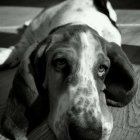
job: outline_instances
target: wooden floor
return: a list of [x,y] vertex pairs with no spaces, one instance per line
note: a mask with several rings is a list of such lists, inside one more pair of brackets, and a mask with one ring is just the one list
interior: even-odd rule
[[[137,73],[137,77],[139,81],[139,90],[138,90],[136,95],[132,102],[127,106],[123,108],[110,108],[114,118],[114,128],[111,135],[110,140],[140,140],[140,17],[140,10],[117,10],[118,18],[118,24],[120,29],[122,33],[123,41],[123,48],[134,65],[134,69],[135,69]],[[21,25],[27,20],[34,17],[41,9],[37,8],[33,8],[5,7],[0,7],[0,47],[7,47],[17,42],[20,37],[15,29],[16,29],[17,26]],[[5,101],[8,95],[8,92],[11,86],[12,82],[13,76],[16,70],[16,68],[14,69],[1,72],[0,73],[0,116],[1,116],[3,108],[5,104]],[[35,129],[29,136],[29,140],[55,140],[55,138],[52,133],[48,127],[46,122],[43,122],[42,125]]]

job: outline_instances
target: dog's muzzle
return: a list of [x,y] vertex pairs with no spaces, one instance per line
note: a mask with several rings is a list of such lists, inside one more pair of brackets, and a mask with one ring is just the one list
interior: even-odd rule
[[73,106],[70,111],[71,112],[68,117],[69,118],[68,123],[69,121],[68,126],[68,131],[70,139],[71,140],[97,140],[101,139],[102,135],[102,126],[101,115],[99,114],[95,118],[94,112],[93,114],[94,110],[94,109],[81,108],[77,106]]

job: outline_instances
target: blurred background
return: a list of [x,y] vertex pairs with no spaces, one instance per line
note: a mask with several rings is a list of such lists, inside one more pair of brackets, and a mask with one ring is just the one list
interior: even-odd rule
[[[47,5],[49,4],[47,3],[52,3],[52,0],[3,0],[5,1],[1,0],[0,3],[1,7],[3,5],[18,6],[24,6],[43,7]],[[140,0],[110,0],[112,4],[114,7],[114,8],[119,9],[139,9],[140,7]],[[62,0],[53,0],[53,2],[56,1],[64,1]]]

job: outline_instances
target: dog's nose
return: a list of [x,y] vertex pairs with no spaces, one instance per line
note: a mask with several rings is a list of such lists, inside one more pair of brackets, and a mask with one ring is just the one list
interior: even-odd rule
[[69,136],[71,140],[97,140],[101,139],[102,133],[102,127],[100,121],[97,125],[96,123],[96,127],[93,126],[92,128],[89,127],[85,128],[74,123],[70,123],[69,126]]

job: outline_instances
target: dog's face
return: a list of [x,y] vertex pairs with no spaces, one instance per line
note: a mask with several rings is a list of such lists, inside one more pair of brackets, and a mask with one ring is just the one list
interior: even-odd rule
[[[51,33],[47,40],[42,43],[41,44],[37,55],[41,58],[43,54],[43,60],[44,66],[41,72],[41,67],[38,67],[39,71],[38,74],[43,76],[41,82],[44,89],[48,95],[49,101],[49,107],[48,122],[50,127],[53,131],[59,140],[89,140],[108,139],[110,135],[111,131],[113,127],[113,121],[112,116],[109,111],[106,104],[109,103],[117,105],[127,104],[131,99],[126,99],[125,95],[127,91],[131,90],[133,86],[134,82],[131,76],[129,78],[129,74],[124,75],[125,80],[129,80],[130,84],[131,85],[122,83],[118,84],[120,78],[112,79],[110,78],[106,79],[106,77],[111,77],[114,69],[115,68],[110,66],[116,65],[116,69],[122,66],[121,64],[117,64],[116,56],[119,51],[115,53],[115,50],[120,50],[120,47],[113,45],[118,48],[111,50],[112,45],[104,40],[92,29],[85,25],[72,25],[63,27]],[[118,58],[126,59],[127,67],[132,70],[132,68],[125,55],[121,52]],[[111,93],[113,85],[114,87],[114,92],[116,93]],[[122,68],[122,71],[117,71],[124,73],[125,69]],[[112,51],[114,55],[111,61]],[[116,92],[115,89],[116,85],[118,86]],[[124,58],[120,57],[120,56],[124,55]],[[119,76],[123,76],[120,73]],[[125,97],[125,100],[121,98]]]
[[[50,49],[48,50],[46,55],[47,57],[46,73],[45,80],[43,86],[48,89],[49,96],[50,102],[50,109],[49,120],[51,127],[59,139],[68,139],[68,137],[75,139],[83,139],[88,140],[97,139],[101,138],[102,133],[108,134],[108,132],[111,132],[112,126],[112,118],[110,114],[107,110],[106,103],[103,91],[105,88],[104,80],[110,66],[110,61],[107,55],[106,51],[105,46],[102,46],[95,32],[90,30],[80,31],[74,31],[74,29],[68,29],[68,31],[57,34],[54,35],[54,41],[50,45]],[[107,114],[102,111],[102,106],[104,106],[104,110]]]

